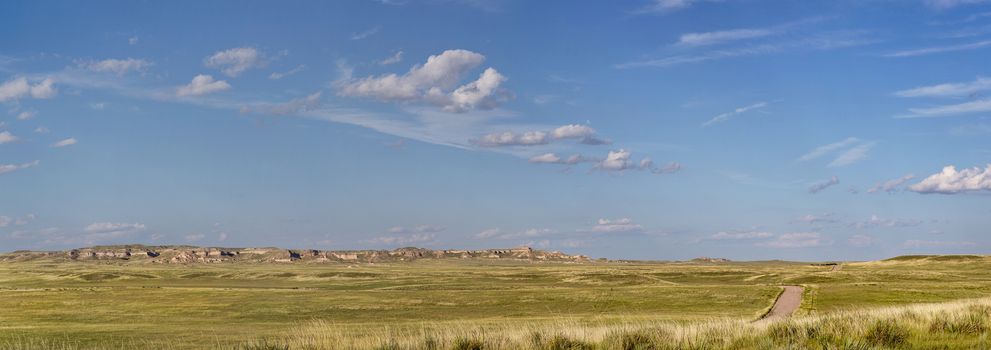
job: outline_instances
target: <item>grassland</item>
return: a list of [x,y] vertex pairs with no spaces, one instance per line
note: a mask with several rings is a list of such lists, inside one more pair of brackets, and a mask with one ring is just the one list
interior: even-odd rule
[[[477,344],[492,349],[532,348],[619,348],[639,344],[646,348],[777,348],[787,344],[860,348],[883,347],[923,347],[927,344],[945,344],[959,348],[971,348],[987,342],[987,329],[976,326],[965,332],[944,331],[933,323],[987,325],[991,320],[974,321],[991,303],[983,297],[991,296],[991,259],[984,257],[913,257],[889,261],[845,264],[841,270],[804,263],[776,262],[718,263],[631,263],[617,262],[581,264],[506,262],[446,259],[384,264],[234,264],[142,265],[121,263],[32,261],[0,264],[0,349],[39,348],[89,349],[108,348],[154,348],[167,349],[265,347],[300,349],[335,348],[471,348]],[[783,322],[751,322],[768,310],[783,284],[803,284],[807,289],[799,317]],[[900,342],[870,341],[879,324],[896,324]],[[895,307],[924,303],[950,302],[964,299],[972,301],[876,312],[864,313],[865,308]],[[833,334],[829,341],[808,334]]]

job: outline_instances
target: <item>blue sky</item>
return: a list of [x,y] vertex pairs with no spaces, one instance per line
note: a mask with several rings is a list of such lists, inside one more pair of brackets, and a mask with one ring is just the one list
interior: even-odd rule
[[872,259],[911,253],[989,253],[991,206],[991,2],[977,0],[885,1],[636,0],[622,1],[353,1],[328,2],[4,2],[0,9],[0,250],[51,249],[118,243],[304,247],[322,249],[375,249],[415,246],[434,248],[487,248],[523,245],[614,258],[669,259],[715,256],[737,259]]

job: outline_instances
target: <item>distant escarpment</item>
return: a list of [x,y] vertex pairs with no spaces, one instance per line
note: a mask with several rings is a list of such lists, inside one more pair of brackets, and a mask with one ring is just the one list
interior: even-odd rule
[[249,263],[374,263],[397,262],[430,259],[469,259],[568,262],[588,262],[590,258],[580,255],[570,255],[556,251],[537,250],[527,247],[506,249],[464,250],[438,250],[410,247],[391,250],[328,250],[265,248],[234,248],[179,246],[117,245],[119,246],[99,246],[60,251],[18,251],[6,254],[0,254],[0,262],[40,260],[59,261],[112,261],[167,264],[224,263],[244,262]]

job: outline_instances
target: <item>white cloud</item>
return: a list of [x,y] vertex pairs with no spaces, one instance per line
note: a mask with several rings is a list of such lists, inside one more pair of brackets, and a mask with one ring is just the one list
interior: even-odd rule
[[866,191],[869,193],[874,193],[881,192],[892,193],[897,192],[901,190],[901,186],[907,182],[915,178],[915,176],[911,174],[899,178],[888,180],[884,182],[880,182],[875,185]]
[[858,234],[850,237],[847,241],[848,245],[859,248],[867,247],[876,244],[877,240],[870,236]]
[[972,246],[977,245],[973,242],[961,241],[940,241],[918,240],[908,240],[903,243],[903,247],[910,248],[937,247],[959,247]]
[[367,30],[360,32],[353,33],[350,38],[352,40],[362,40],[371,36],[377,33],[382,28],[378,27],[374,27]]
[[32,110],[27,110],[19,113],[16,117],[17,120],[28,120],[34,118],[37,114],[37,112]]
[[272,104],[261,104],[250,106],[244,106],[240,109],[242,113],[262,113],[278,115],[288,115],[313,110],[319,107],[322,93],[320,90],[305,97],[297,98],[284,103]]
[[756,239],[769,238],[774,236],[774,234],[769,232],[759,231],[735,232],[730,232],[722,231],[717,233],[710,236],[709,239],[716,240],[741,240]]
[[892,53],[885,55],[887,57],[909,57],[926,55],[950,52],[972,50],[983,48],[991,45],[991,40],[982,41],[966,44],[947,46],[933,47],[901,51]]
[[726,121],[735,116],[749,111],[766,107],[769,104],[765,102],[759,102],[746,106],[737,108],[730,112],[723,113],[714,117],[710,120],[702,124],[703,127],[708,127],[713,125],[719,123]]
[[217,237],[217,241],[221,241],[222,242],[227,240],[228,236],[229,235],[225,232],[220,232]]
[[177,96],[199,96],[227,90],[231,88],[230,84],[222,80],[216,82],[212,76],[200,74],[193,78],[190,84],[178,87],[176,93]]
[[589,137],[595,134],[597,132],[594,129],[585,125],[573,124],[565,125],[557,128],[551,132],[552,136],[557,139],[572,138],[582,138]]
[[982,91],[991,90],[991,78],[978,77],[973,82],[957,83],[948,83],[919,87],[895,92],[894,95],[900,97],[963,97],[975,94]]
[[451,112],[463,112],[477,108],[482,109],[491,109],[497,107],[498,101],[494,98],[500,85],[508,79],[492,68],[486,68],[477,80],[469,83],[458,88],[447,96],[436,90],[428,91],[427,99],[440,101],[439,104],[443,106],[444,110]]
[[860,140],[854,137],[850,137],[846,139],[838,142],[820,146],[805,154],[798,158],[798,161],[809,161],[815,159],[832,152],[850,146],[859,142]]
[[634,163],[630,160],[631,156],[631,152],[623,149],[621,149],[614,151],[610,151],[605,159],[598,163],[597,168],[612,171],[622,171],[622,170],[634,168]]
[[28,163],[16,164],[0,164],[0,175],[13,172],[19,170],[33,167],[39,165],[40,161],[36,160]]
[[537,163],[554,164],[559,163],[562,161],[560,157],[553,153],[546,153],[532,157],[527,160],[531,163]]
[[184,236],[185,241],[194,242],[202,240],[206,236],[203,234],[191,234]]
[[836,167],[850,165],[867,158],[868,154],[867,154],[873,147],[875,143],[871,142],[869,143],[864,143],[847,150],[834,159],[828,166],[831,167]]
[[264,67],[266,63],[261,52],[252,47],[239,47],[217,52],[204,60],[204,65],[211,68],[217,68],[230,77],[236,77],[248,69],[255,68]]
[[641,232],[644,228],[639,224],[634,223],[630,218],[620,218],[618,219],[599,219],[591,229],[592,232],[603,233]]
[[801,232],[797,233],[788,233],[779,235],[775,239],[764,242],[758,243],[755,245],[775,248],[802,248],[823,246],[831,244],[830,240],[823,239],[819,233],[815,232]]
[[641,159],[639,166],[639,170],[646,170],[651,172],[655,174],[668,174],[677,172],[682,169],[682,165],[677,162],[670,162],[666,164],[662,167],[656,167],[652,160],[646,156],[645,158]]
[[442,226],[430,225],[417,225],[419,226],[410,227],[396,226],[388,229],[388,232],[392,234],[406,234],[429,233],[437,233],[446,230],[446,228]]
[[832,213],[824,213],[820,215],[807,214],[791,221],[794,223],[804,223],[812,225],[823,223],[834,223],[838,221],[837,219],[833,218],[834,214]]
[[80,66],[91,71],[100,72],[110,72],[119,75],[123,75],[131,71],[143,71],[152,65],[152,63],[141,59],[128,58],[126,59],[108,59],[100,61],[94,61],[81,63]]
[[116,231],[125,230],[143,230],[146,228],[144,224],[136,223],[125,223],[103,222],[96,222],[98,223],[93,223],[85,227],[84,231],[88,233],[95,233]]
[[33,132],[41,134],[44,134],[49,132],[51,131],[47,128],[43,126],[39,126],[33,130]]
[[339,82],[339,94],[343,96],[358,97],[369,97],[384,101],[421,101],[440,106],[447,112],[464,112],[475,109],[493,109],[502,97],[499,86],[508,79],[492,68],[485,69],[478,79],[451,90],[465,75],[470,70],[481,64],[486,59],[483,55],[465,50],[448,50],[438,55],[429,56],[425,64],[413,66],[405,75],[390,74],[379,76],[372,76],[357,80],[349,79]]
[[128,44],[131,45],[136,45],[139,41],[139,37],[137,36],[133,36],[128,39]]
[[54,88],[54,80],[51,78],[46,78],[39,82],[33,85],[29,82],[27,78],[22,77],[9,80],[0,85],[0,102],[15,101],[29,96],[36,99],[45,99],[54,97],[57,93],[57,89]]
[[484,239],[487,238],[492,238],[501,235],[502,233],[501,229],[497,228],[493,228],[491,229],[487,229],[480,232],[475,235],[476,238]]
[[948,9],[964,5],[978,4],[982,3],[986,3],[990,0],[925,0],[926,4],[934,8],[942,10]]
[[686,46],[701,46],[717,44],[724,42],[731,41],[764,37],[775,34],[774,31],[767,29],[735,29],[731,30],[727,30],[698,33],[690,33],[682,34],[679,39],[678,44]]
[[401,49],[395,53],[391,56],[379,62],[379,64],[384,65],[388,65],[398,63],[402,61],[404,53]]
[[8,131],[2,131],[4,132],[0,132],[0,145],[15,142],[19,140],[19,137],[15,136]]
[[307,67],[304,65],[300,65],[290,70],[285,72],[274,72],[269,75],[269,79],[274,80],[278,80],[288,76],[293,75],[302,71]]
[[650,0],[651,3],[635,11],[638,14],[665,14],[688,8],[697,3],[704,2],[718,2],[722,0]]
[[473,144],[484,147],[515,146],[529,146],[546,144],[549,142],[548,133],[540,131],[529,131],[521,133],[508,132],[488,134],[478,139],[472,141]]
[[923,222],[920,220],[912,220],[890,219],[882,218],[876,215],[872,215],[870,218],[864,221],[853,223],[852,226],[859,229],[876,228],[882,227],[891,228],[913,227],[921,225]]
[[901,116],[897,118],[926,118],[951,116],[965,114],[987,112],[991,111],[991,99],[982,99],[973,101],[957,104],[923,108],[910,108],[909,110],[912,114]]
[[75,145],[78,141],[74,138],[68,138],[59,141],[51,145],[51,147],[56,148],[66,147],[68,146]]
[[991,163],[983,171],[980,167],[966,168],[958,171],[953,165],[944,167],[940,173],[934,174],[919,182],[908,187],[910,191],[926,194],[932,193],[951,194],[979,191],[991,191]]
[[366,243],[389,245],[401,245],[419,243],[424,243],[433,242],[435,235],[430,233],[425,233],[423,234],[414,234],[398,236],[380,236],[364,241]]
[[833,186],[839,184],[839,180],[837,176],[832,176],[829,180],[812,184],[808,189],[809,194],[814,194]]

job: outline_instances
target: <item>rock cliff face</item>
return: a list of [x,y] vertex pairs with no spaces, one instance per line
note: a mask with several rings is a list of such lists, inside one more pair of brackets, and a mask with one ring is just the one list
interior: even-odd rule
[[44,259],[70,261],[113,261],[133,263],[178,264],[246,262],[250,263],[378,263],[410,261],[424,259],[470,259],[569,262],[589,262],[588,256],[570,255],[555,251],[536,250],[526,247],[507,249],[465,250],[435,250],[411,247],[388,250],[352,250],[342,251],[281,249],[282,248],[225,248],[213,247],[123,245],[121,246],[102,246],[74,249],[65,251],[43,252],[21,251],[0,255],[0,262]]

